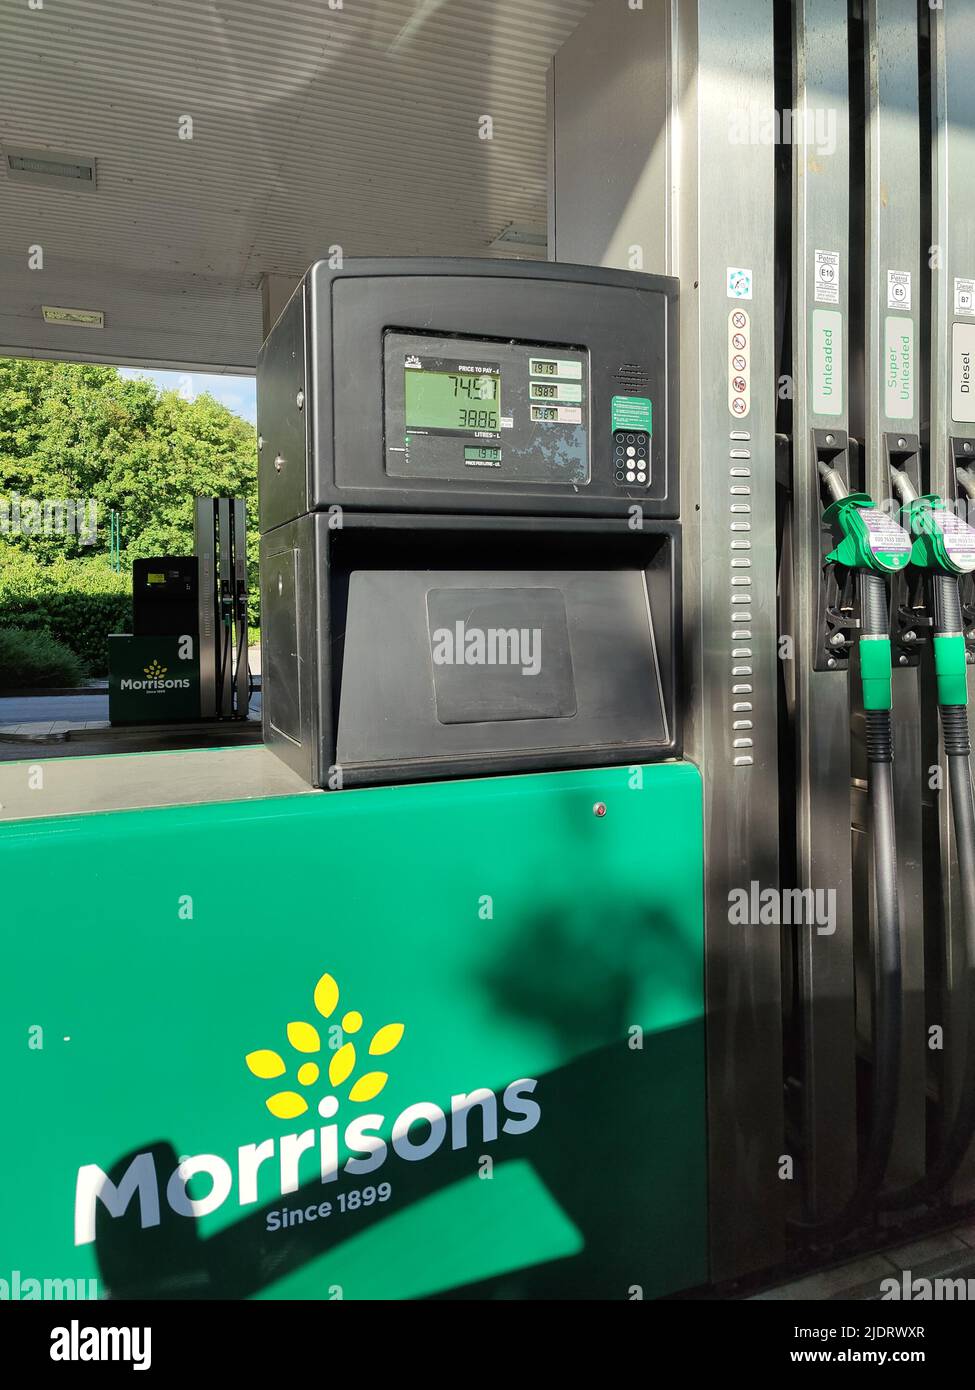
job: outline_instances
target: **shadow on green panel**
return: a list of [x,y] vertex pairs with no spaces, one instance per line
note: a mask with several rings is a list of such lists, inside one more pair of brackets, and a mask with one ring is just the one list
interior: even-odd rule
[[[536,1094],[543,1118],[534,1131],[493,1144],[474,1139],[473,1151],[442,1149],[420,1163],[406,1163],[391,1155],[373,1180],[388,1179],[395,1189],[395,1209],[377,1204],[356,1213],[357,1232],[349,1237],[347,1222],[315,1220],[268,1233],[268,1215],[276,1209],[301,1207],[357,1185],[344,1178],[326,1187],[315,1180],[203,1240],[193,1222],[162,1207],[160,1227],[141,1230],[133,1207],[120,1219],[99,1211],[97,1244],[102,1282],[117,1297],[376,1299],[431,1297],[628,1299],[666,1294],[704,1282],[706,1217],[702,1025],[696,1024],[648,1035],[641,1051],[618,1044],[598,1049],[540,1078]],[[152,1145],[159,1174],[171,1172],[178,1160],[170,1144]],[[117,1183],[133,1155],[127,1155],[109,1175]],[[484,1154],[494,1158],[493,1176],[485,1176]]]

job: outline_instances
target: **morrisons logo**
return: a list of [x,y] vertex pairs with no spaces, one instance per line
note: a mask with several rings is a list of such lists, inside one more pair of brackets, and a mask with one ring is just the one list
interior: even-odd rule
[[[393,1198],[393,1182],[384,1181],[359,1189],[329,1188],[347,1174],[357,1179],[382,1169],[391,1153],[407,1165],[427,1159],[446,1143],[454,1151],[531,1132],[541,1122],[541,1105],[533,1097],[538,1079],[523,1076],[505,1086],[500,1096],[489,1086],[455,1094],[439,1103],[421,1100],[405,1107],[388,1125],[386,1114],[363,1110],[383,1092],[389,1079],[386,1058],[398,1049],[406,1030],[401,1022],[389,1022],[360,1034],[365,1020],[358,1008],[339,1008],[340,989],[332,974],[321,975],[311,996],[320,1019],[341,1018],[341,1047],[331,1048],[315,1024],[299,1018],[288,1023],[285,1032],[291,1050],[287,1059],[272,1048],[258,1048],[244,1055],[244,1064],[254,1078],[275,1083],[273,1093],[263,1099],[266,1110],[276,1119],[287,1122],[309,1113],[308,1128],[240,1145],[235,1160],[213,1152],[184,1156],[171,1174],[158,1174],[152,1152],[136,1153],[116,1185],[98,1163],[84,1164],[76,1172],[74,1225],[76,1246],[96,1240],[96,1213],[99,1202],[114,1219],[123,1216],[135,1198],[142,1230],[160,1225],[162,1194],[174,1214],[194,1218],[211,1215],[230,1199],[243,1208],[259,1201],[259,1171],[268,1163],[265,1191],[282,1197],[300,1192],[306,1176],[298,1171],[303,1153],[324,1190],[310,1206],[284,1207],[265,1213],[265,1232],[332,1217]],[[190,1183],[199,1178],[210,1187],[203,1196],[189,1194]],[[343,1163],[340,1139],[349,1155]],[[316,1110],[324,1125],[310,1117]]]
[[190,683],[189,679],[175,678],[166,679],[168,668],[161,665],[157,660],[153,660],[143,669],[146,679],[141,680],[128,678],[123,678],[120,682],[120,689],[124,691],[158,691],[178,689],[189,689]]

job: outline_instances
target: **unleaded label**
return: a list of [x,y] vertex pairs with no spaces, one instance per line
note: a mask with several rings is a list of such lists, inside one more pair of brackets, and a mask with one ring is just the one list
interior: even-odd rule
[[813,410],[817,415],[839,416],[843,409],[843,320],[840,311],[818,309],[813,311],[812,374],[812,400]]
[[914,417],[915,371],[915,332],[913,319],[903,316],[887,316],[885,323],[885,335],[883,373],[883,382],[886,417],[893,419],[910,419]]

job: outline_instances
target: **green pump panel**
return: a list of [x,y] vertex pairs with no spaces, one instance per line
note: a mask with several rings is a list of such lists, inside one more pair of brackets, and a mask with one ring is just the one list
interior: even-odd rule
[[[635,1298],[698,1285],[706,1281],[701,780],[689,764],[656,765],[19,821],[0,829],[9,931],[0,1012],[6,1039],[7,1177],[0,1193],[6,1262],[23,1277],[96,1280],[99,1296],[389,1299],[434,1296]],[[230,849],[254,866],[239,881],[215,880],[213,867]]]

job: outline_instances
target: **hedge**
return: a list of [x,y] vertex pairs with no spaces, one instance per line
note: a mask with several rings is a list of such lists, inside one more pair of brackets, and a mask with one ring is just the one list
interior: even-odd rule
[[16,628],[27,631],[46,631],[76,654],[93,675],[104,674],[108,667],[108,634],[132,632],[131,582],[128,574],[114,572],[104,560],[96,558],[50,565],[27,565],[21,560],[9,563],[9,550],[0,556],[0,629]]
[[70,687],[81,685],[85,677],[85,666],[77,654],[44,630],[27,631],[17,628],[0,628],[0,690]]

